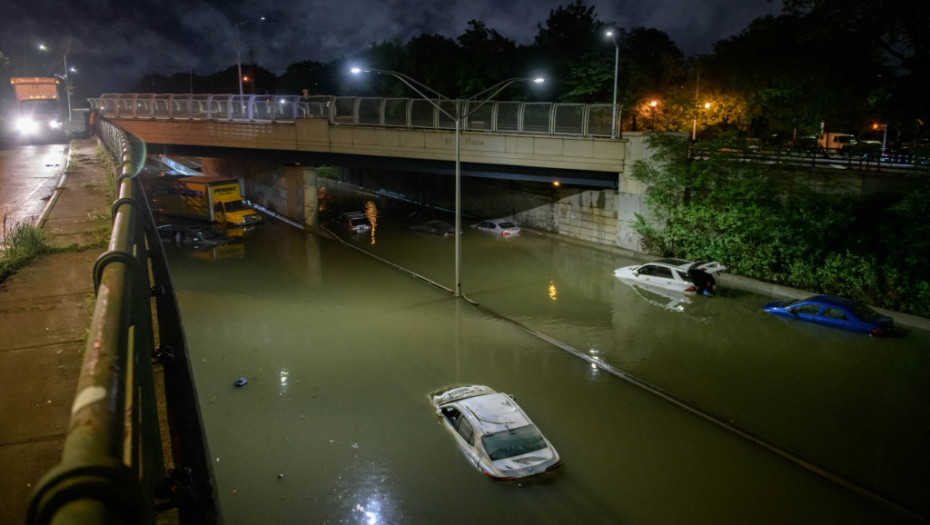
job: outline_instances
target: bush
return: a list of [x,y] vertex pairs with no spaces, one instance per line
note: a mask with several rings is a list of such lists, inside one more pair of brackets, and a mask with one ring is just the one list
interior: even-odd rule
[[721,260],[736,274],[813,291],[849,296],[878,306],[930,317],[930,182],[905,195],[853,196],[823,195],[783,184],[797,178],[798,173],[740,159],[740,145],[730,141],[696,145],[708,155],[700,160],[689,159],[686,139],[670,136],[657,136],[649,145],[656,150],[652,164],[636,163],[632,177],[650,186],[646,198],[651,218],[637,217],[632,226],[643,238],[643,249],[662,256],[675,256],[696,260]]

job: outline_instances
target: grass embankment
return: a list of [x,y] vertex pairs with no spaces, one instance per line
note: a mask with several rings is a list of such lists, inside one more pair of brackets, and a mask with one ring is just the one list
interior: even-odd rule
[[0,244],[0,281],[4,280],[7,276],[23,266],[36,257],[51,250],[46,233],[42,229],[29,224],[19,223],[8,225],[5,217],[3,223],[3,240]]

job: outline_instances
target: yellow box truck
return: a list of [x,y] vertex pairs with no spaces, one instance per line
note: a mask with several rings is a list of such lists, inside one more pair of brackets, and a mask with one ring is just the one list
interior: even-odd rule
[[213,176],[163,176],[154,180],[152,202],[154,211],[161,214],[213,222],[230,227],[240,228],[256,225],[262,222],[262,217],[248,202],[243,199],[239,180]]

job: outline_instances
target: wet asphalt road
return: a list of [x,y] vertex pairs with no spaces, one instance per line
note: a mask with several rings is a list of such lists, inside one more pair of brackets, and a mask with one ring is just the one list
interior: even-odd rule
[[1,240],[6,230],[18,223],[32,223],[40,215],[66,167],[68,144],[18,144],[7,141],[0,141],[0,220],[5,225],[0,233]]

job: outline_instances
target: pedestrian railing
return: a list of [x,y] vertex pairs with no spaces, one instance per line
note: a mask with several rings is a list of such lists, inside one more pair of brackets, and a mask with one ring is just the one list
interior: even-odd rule
[[[122,130],[104,121],[97,122],[97,134],[115,160],[118,176],[118,198],[112,206],[113,228],[107,251],[96,260],[93,277],[96,291],[96,301],[61,461],[42,478],[33,491],[28,512],[28,524],[155,524],[158,507],[178,507],[183,523],[219,523],[212,480],[198,409],[184,410],[197,404],[182,330],[164,256],[142,186],[133,178],[145,158],[144,144],[133,142]],[[160,430],[153,367],[156,351],[151,299],[155,290],[160,352],[164,370],[173,469],[168,469],[162,452],[163,436]],[[150,274],[157,285],[151,287]]]
[[[203,120],[268,123],[281,122],[288,123],[307,118],[323,118],[335,125],[348,125],[447,130],[455,129],[455,120],[447,116],[456,114],[456,100],[442,100],[438,104],[442,111],[431,100],[402,98],[274,95],[186,94],[111,94],[90,100],[92,108],[104,117],[167,120]],[[483,101],[460,101],[463,115],[469,115],[461,121],[462,130],[475,131],[610,138],[614,105],[540,102]]]

